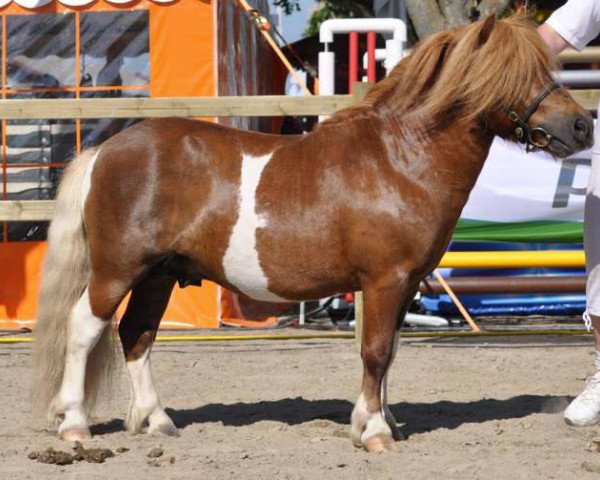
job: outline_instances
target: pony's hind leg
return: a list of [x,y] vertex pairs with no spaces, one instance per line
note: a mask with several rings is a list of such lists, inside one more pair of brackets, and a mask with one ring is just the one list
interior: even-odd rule
[[[110,338],[99,342],[103,335],[111,335],[106,329],[120,301],[125,294],[126,289],[119,289],[117,284],[111,284],[106,290],[104,286],[92,281],[85,290],[72,310],[68,320],[68,336],[64,371],[60,389],[50,408],[50,418],[58,423],[58,434],[62,439],[70,441],[87,439],[91,437],[88,425],[86,409],[86,395],[95,394],[91,391],[99,379],[100,372],[104,372],[103,364],[110,366],[113,353]],[[110,296],[105,295],[110,290]]]
[[152,376],[149,357],[159,324],[166,308],[175,282],[174,278],[157,271],[153,271],[139,282],[133,289],[125,314],[119,325],[119,334],[123,348],[132,388],[132,400],[126,423],[127,429],[134,434],[142,432],[147,420],[149,434],[157,433],[172,436],[178,436],[178,431],[172,421],[161,407]]
[[352,414],[351,423],[351,439],[356,446],[362,446],[369,451],[378,452],[393,449],[395,436],[402,437],[395,424],[395,420],[387,405],[386,379],[387,373],[394,356],[400,315],[404,313],[406,300],[408,296],[407,283],[395,274],[363,284],[364,298],[364,318],[361,353],[364,367],[362,389]]

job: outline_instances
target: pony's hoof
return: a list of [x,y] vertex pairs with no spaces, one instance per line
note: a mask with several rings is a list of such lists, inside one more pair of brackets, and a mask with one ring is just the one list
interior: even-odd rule
[[361,439],[363,428],[362,430],[358,428],[351,428],[350,435],[351,440],[353,444],[356,448],[363,448],[363,444]]
[[153,435],[161,435],[173,437],[179,437],[180,434],[177,428],[173,425],[162,424],[155,427],[148,428],[148,434]]
[[90,440],[92,437],[90,430],[86,428],[74,428],[72,429],[66,430],[60,433],[60,437],[61,439],[69,442],[82,441]]
[[151,435],[162,435],[174,437],[178,437],[180,434],[178,430],[175,426],[171,419],[167,415],[161,416],[160,420],[152,421],[153,419],[149,422],[149,427],[147,433]]
[[364,441],[364,447],[367,452],[372,453],[381,453],[387,451],[396,451],[398,448],[392,438],[387,436],[374,436]]

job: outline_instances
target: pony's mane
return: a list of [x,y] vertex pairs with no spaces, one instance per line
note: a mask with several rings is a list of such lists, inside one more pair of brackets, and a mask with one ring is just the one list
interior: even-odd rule
[[375,108],[387,108],[398,114],[415,114],[434,118],[449,111],[459,112],[460,117],[473,118],[483,113],[508,106],[520,106],[526,101],[524,97],[535,83],[542,85],[552,82],[552,71],[556,66],[555,61],[535,28],[535,24],[522,13],[506,19],[495,21],[490,31],[484,31],[490,26],[490,22],[482,21],[435,34],[425,40],[407,57],[396,66],[388,77],[374,86],[361,103],[338,112],[323,124],[332,124],[365,114]]

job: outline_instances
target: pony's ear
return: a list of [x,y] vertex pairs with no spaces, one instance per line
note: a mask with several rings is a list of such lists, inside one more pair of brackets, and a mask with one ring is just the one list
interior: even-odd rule
[[483,22],[479,33],[478,40],[480,46],[487,42],[496,23],[496,18],[494,14],[490,14]]

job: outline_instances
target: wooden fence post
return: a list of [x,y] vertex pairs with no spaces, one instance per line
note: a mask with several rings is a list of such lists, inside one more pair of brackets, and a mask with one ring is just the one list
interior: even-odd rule
[[[355,340],[358,350],[361,351],[362,337],[363,311],[363,294],[361,290],[355,293],[354,299],[355,313]],[[372,84],[364,82],[356,82],[353,86],[353,103],[358,103],[363,100],[372,86]]]
[[363,291],[355,292],[354,300],[355,310],[355,341],[357,345],[359,352],[361,351],[362,339],[363,310]]

